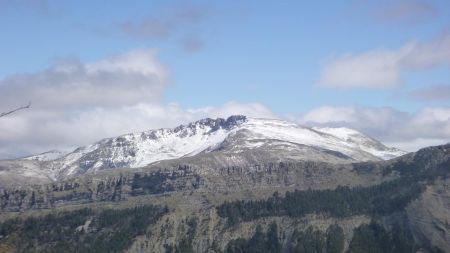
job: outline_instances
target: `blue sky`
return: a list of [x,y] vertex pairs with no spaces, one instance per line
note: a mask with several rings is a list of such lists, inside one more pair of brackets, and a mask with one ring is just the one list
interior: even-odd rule
[[[16,146],[15,151],[0,151],[5,156],[42,151],[46,148],[76,146],[110,135],[139,130],[148,127],[170,126],[203,116],[226,116],[221,114],[245,112],[259,116],[270,116],[294,120],[300,123],[340,125],[356,128],[386,142],[412,149],[430,143],[438,143],[450,139],[450,76],[449,72],[450,14],[450,2],[445,0],[345,1],[176,1],[64,1],[19,0],[15,1],[0,1],[0,29],[2,36],[0,47],[0,99],[2,91],[15,101],[29,100],[36,105],[36,110],[53,117],[34,122],[25,112],[3,123],[5,135],[0,137],[0,143]],[[40,78],[52,82],[53,76],[49,77],[48,70],[72,62],[85,66],[137,50],[152,50],[151,60],[164,67],[164,85],[150,85],[148,92],[157,95],[148,97],[131,95],[121,104],[88,103],[91,107],[86,110],[83,97],[69,105],[56,103],[66,116],[56,113],[53,105],[39,107],[39,99],[35,98],[39,92]],[[41,144],[42,140],[26,141],[32,133],[12,133],[10,129],[20,124],[48,123],[52,118],[68,124],[83,117],[82,113],[103,110],[114,113],[126,107],[143,104],[166,109],[174,105],[184,116],[165,121],[153,115],[143,115],[149,119],[136,129],[125,124],[112,132],[92,134],[78,142],[71,140]],[[418,129],[408,135],[400,134],[401,130],[387,132],[400,116]],[[377,131],[359,122],[369,118],[375,122],[384,121]],[[56,96],[63,97],[71,90],[55,88],[51,100]],[[443,129],[440,135],[426,135],[434,126]],[[387,110],[387,119],[372,118],[381,110]],[[15,106],[9,101],[0,104],[2,111]],[[345,115],[337,118],[323,119],[331,109],[331,115]],[[405,142],[414,137],[414,144]],[[34,92],[26,88],[33,85]]]

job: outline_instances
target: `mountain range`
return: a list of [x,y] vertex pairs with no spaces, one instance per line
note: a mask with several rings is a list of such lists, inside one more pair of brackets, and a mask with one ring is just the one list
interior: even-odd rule
[[450,252],[450,190],[450,144],[425,148],[411,154],[388,146],[360,132],[347,128],[309,127],[282,120],[232,116],[226,119],[204,119],[177,127],[152,130],[109,138],[68,152],[52,151],[24,158],[0,161],[0,252],[128,252],[132,253],[157,252],[301,252]]
[[[355,130],[346,128],[312,128],[281,120],[249,118],[241,115],[224,118],[212,119],[208,118],[173,128],[167,128],[128,134],[112,138],[108,138],[87,146],[77,148],[72,152],[67,153],[56,151],[51,151],[21,159],[0,162],[2,168],[15,166],[14,175],[9,176],[17,179],[21,174],[25,180],[35,177],[43,181],[54,181],[89,173],[95,173],[102,170],[122,168],[137,168],[161,161],[186,157],[190,157],[203,153],[219,153],[227,156],[227,160],[221,163],[239,165],[277,160],[310,160],[341,163],[384,160],[402,155],[406,152],[393,148],[387,147],[378,141]],[[244,156],[249,152],[258,153],[262,157],[255,160]]]

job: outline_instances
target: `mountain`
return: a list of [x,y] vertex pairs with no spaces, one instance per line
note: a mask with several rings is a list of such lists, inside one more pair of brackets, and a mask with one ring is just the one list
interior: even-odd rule
[[[251,252],[255,248],[262,252],[307,252],[312,247],[317,252],[450,252],[450,227],[447,222],[450,215],[450,144],[426,148],[394,159],[360,162],[328,162],[317,160],[279,161],[263,152],[266,162],[237,165],[219,165],[234,157],[231,140],[221,146],[190,156],[156,162],[142,167],[107,169],[71,177],[54,182],[0,187],[0,252],[128,252],[132,253],[157,252]],[[239,151],[245,158],[256,157],[252,162],[260,161],[261,150],[250,149]],[[43,162],[25,160],[27,164],[38,164]]]
[[171,129],[157,129],[105,139],[69,153],[51,152],[21,159],[0,161],[0,252],[126,252],[133,253],[156,252],[228,252],[253,252],[254,248],[261,252],[319,252],[427,252],[450,252],[450,227],[447,222],[450,215],[450,144],[422,149],[416,152],[406,154],[398,149],[390,148],[359,132],[348,128],[312,128],[281,120],[248,118],[243,116],[233,116],[226,119],[205,119]]
[[[105,139],[91,145],[78,148],[68,154],[56,151],[47,152],[42,154],[25,158],[37,162],[41,168],[41,174],[56,180],[89,173],[96,173],[102,170],[122,168],[136,168],[157,162],[185,157],[191,157],[199,154],[214,153],[217,166],[224,165],[240,165],[277,160],[310,160],[340,163],[367,161],[374,161],[393,158],[405,154],[405,152],[394,148],[389,148],[377,141],[355,130],[344,128],[312,128],[281,120],[249,118],[244,116],[232,116],[226,119],[219,118],[215,119],[208,118],[177,127],[153,130],[137,133],[126,134],[118,137]],[[17,166],[21,167],[19,160]]]

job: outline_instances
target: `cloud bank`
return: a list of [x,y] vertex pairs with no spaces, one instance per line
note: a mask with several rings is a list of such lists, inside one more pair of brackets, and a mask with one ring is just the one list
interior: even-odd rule
[[57,149],[70,149],[95,142],[102,138],[115,136],[131,132],[137,132],[155,128],[170,127],[207,117],[226,117],[233,114],[243,114],[255,117],[276,117],[267,107],[257,103],[247,103],[229,102],[218,107],[183,108],[175,104],[162,104],[161,98],[168,83],[169,76],[167,68],[160,64],[152,50],[135,50],[91,63],[82,63],[78,61],[70,61],[60,62],[38,73],[10,76],[0,81],[0,111],[7,111],[17,105],[32,101],[31,109],[3,117],[0,121],[0,158],[10,158]]
[[109,107],[133,104],[137,101],[147,101],[152,102],[159,99],[167,83],[167,70],[156,61],[153,50],[135,50],[124,54],[105,59],[101,61],[85,64],[73,60],[58,63],[38,73],[16,75],[0,81],[0,110],[30,100],[39,110],[44,108],[53,110],[58,109],[62,110],[73,108],[99,106]]
[[348,127],[356,129],[373,137],[387,144],[409,151],[414,151],[425,146],[442,144],[450,142],[450,108],[442,107],[433,107],[425,108],[415,113],[407,113],[388,107],[342,107],[324,106],[313,109],[301,117],[299,121],[308,125],[314,125],[340,127]]
[[414,41],[407,43],[397,50],[379,49],[372,50],[358,54],[349,54],[339,57],[333,57],[325,64],[320,78],[318,84],[322,86],[341,88],[391,88],[402,84],[401,76],[405,72],[423,70],[441,65],[445,65],[450,66],[450,32],[446,32],[433,40],[425,43]]

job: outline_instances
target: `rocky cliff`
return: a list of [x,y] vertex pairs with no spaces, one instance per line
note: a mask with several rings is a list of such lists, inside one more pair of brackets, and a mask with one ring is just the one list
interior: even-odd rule
[[[289,248],[298,232],[310,227],[318,231],[326,231],[333,224],[337,224],[342,228],[345,239],[344,251],[351,246],[354,230],[375,220],[389,231],[394,224],[402,224],[411,234],[418,250],[429,252],[437,250],[450,251],[448,222],[450,206],[449,190],[450,154],[450,144],[426,149],[388,161],[337,164],[315,161],[285,161],[238,165],[232,162],[227,166],[219,166],[230,157],[211,153],[201,153],[195,156],[160,162],[140,168],[109,170],[52,183],[0,188],[1,219],[5,222],[14,217],[40,216],[46,214],[62,213],[87,207],[98,210],[121,209],[150,204],[168,208],[166,212],[142,233],[134,237],[126,248],[127,252],[165,252],[185,244],[196,252],[222,252],[235,239],[250,239],[260,225],[265,232],[272,223],[278,224],[278,237],[285,252],[290,252]],[[284,193],[297,191],[301,194],[316,190],[318,194],[335,192],[339,187],[346,186],[351,192],[379,186],[383,188],[391,182],[403,182],[393,195],[386,191],[382,198],[376,197],[371,203],[382,208],[387,195],[392,196],[400,194],[394,202],[403,204],[380,212],[369,209],[338,216],[328,212],[315,211],[302,216],[294,216],[282,212],[257,216],[230,225],[229,219],[219,213],[217,208],[225,202],[240,201],[266,201],[276,194],[283,198]],[[0,244],[11,250],[13,244],[7,234],[0,236]],[[417,185],[417,195],[407,198],[409,190],[409,185]],[[81,221],[83,225],[91,218]],[[256,154],[248,153],[247,158]]]

